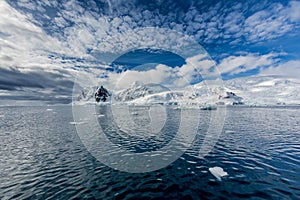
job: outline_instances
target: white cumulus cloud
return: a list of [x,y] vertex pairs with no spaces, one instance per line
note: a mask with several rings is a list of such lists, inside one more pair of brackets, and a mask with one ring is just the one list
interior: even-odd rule
[[285,77],[290,77],[300,79],[300,60],[292,60],[278,65],[263,69],[260,70],[260,75],[277,75]]
[[270,66],[276,63],[278,60],[276,57],[280,54],[272,53],[262,55],[250,53],[249,53],[245,55],[233,56],[229,56],[223,59],[218,66],[219,71],[223,74],[227,74],[227,73],[231,75],[237,74],[262,67]]

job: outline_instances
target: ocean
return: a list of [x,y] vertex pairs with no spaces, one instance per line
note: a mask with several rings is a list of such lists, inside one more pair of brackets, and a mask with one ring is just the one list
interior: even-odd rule
[[[69,105],[51,106],[8,106],[0,107],[0,199],[222,199],[239,199],[243,198],[264,199],[300,199],[300,107],[247,107],[239,106],[226,108],[226,115],[218,120],[211,120],[217,110],[186,110],[175,107],[118,107],[112,109],[109,105],[99,106],[82,106],[76,111]],[[229,174],[219,179],[209,172],[211,167],[219,167]],[[209,134],[209,126],[214,127],[222,125],[221,129],[215,129]],[[204,152],[200,153],[206,142],[210,147]]]

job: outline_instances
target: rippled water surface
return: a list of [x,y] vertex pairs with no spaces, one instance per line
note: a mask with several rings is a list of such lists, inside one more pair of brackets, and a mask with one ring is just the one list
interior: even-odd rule
[[[200,115],[199,127],[192,145],[179,159],[166,167],[153,172],[141,173],[129,173],[115,170],[101,163],[90,154],[82,143],[77,133],[70,106],[52,106],[48,107],[0,107],[0,199],[76,199],[80,198],[103,199],[212,199],[227,198],[300,199],[300,107],[254,108],[235,107],[228,108],[224,127],[222,132],[211,152],[203,159],[197,156],[208,127],[210,117],[213,111],[203,111],[189,110],[188,117],[195,118]],[[118,110],[119,117],[113,119],[110,111],[105,107],[98,107],[96,113],[101,127],[106,133],[109,140],[126,150],[137,153],[148,151],[154,151],[167,145],[175,137],[180,121],[181,111],[173,108],[168,108],[166,112],[158,114],[158,119],[152,119],[144,113],[143,108],[131,108],[130,113],[133,124],[129,125],[127,118],[122,117],[122,109]],[[229,175],[219,181],[208,171],[209,167],[221,166]],[[159,116],[168,118],[162,124]],[[151,133],[160,130],[155,136]]]

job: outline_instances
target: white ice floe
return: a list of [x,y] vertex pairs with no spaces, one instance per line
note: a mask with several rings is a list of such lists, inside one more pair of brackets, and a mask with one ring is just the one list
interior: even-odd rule
[[225,133],[231,134],[236,133],[232,130],[225,130]]
[[72,121],[74,122],[69,122],[69,124],[73,125],[77,125],[87,123],[83,121],[79,122],[76,122]]
[[210,168],[209,169],[209,170],[213,176],[215,176],[220,182],[221,180],[221,178],[228,175],[229,174],[222,169],[224,168],[218,167],[212,167]]
[[52,111],[54,110],[49,108],[47,109],[45,110],[47,111]]

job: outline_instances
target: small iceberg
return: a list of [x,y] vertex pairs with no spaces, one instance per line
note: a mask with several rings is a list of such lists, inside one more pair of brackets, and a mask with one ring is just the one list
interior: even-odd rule
[[232,130],[225,130],[225,133],[231,134],[236,133]]
[[47,109],[45,110],[47,111],[52,111],[54,110],[49,108]]
[[215,176],[220,182],[221,180],[221,178],[228,175],[229,174],[222,169],[224,168],[218,167],[212,167],[210,168],[209,169],[209,170],[213,176]]
[[87,122],[81,121],[82,122],[78,122],[72,121],[74,122],[69,122],[69,124],[74,125],[85,124]]
[[104,117],[106,115],[102,114],[95,113],[93,114],[97,117]]
[[203,107],[200,107],[200,110],[217,110],[217,107],[215,106],[207,106]]

